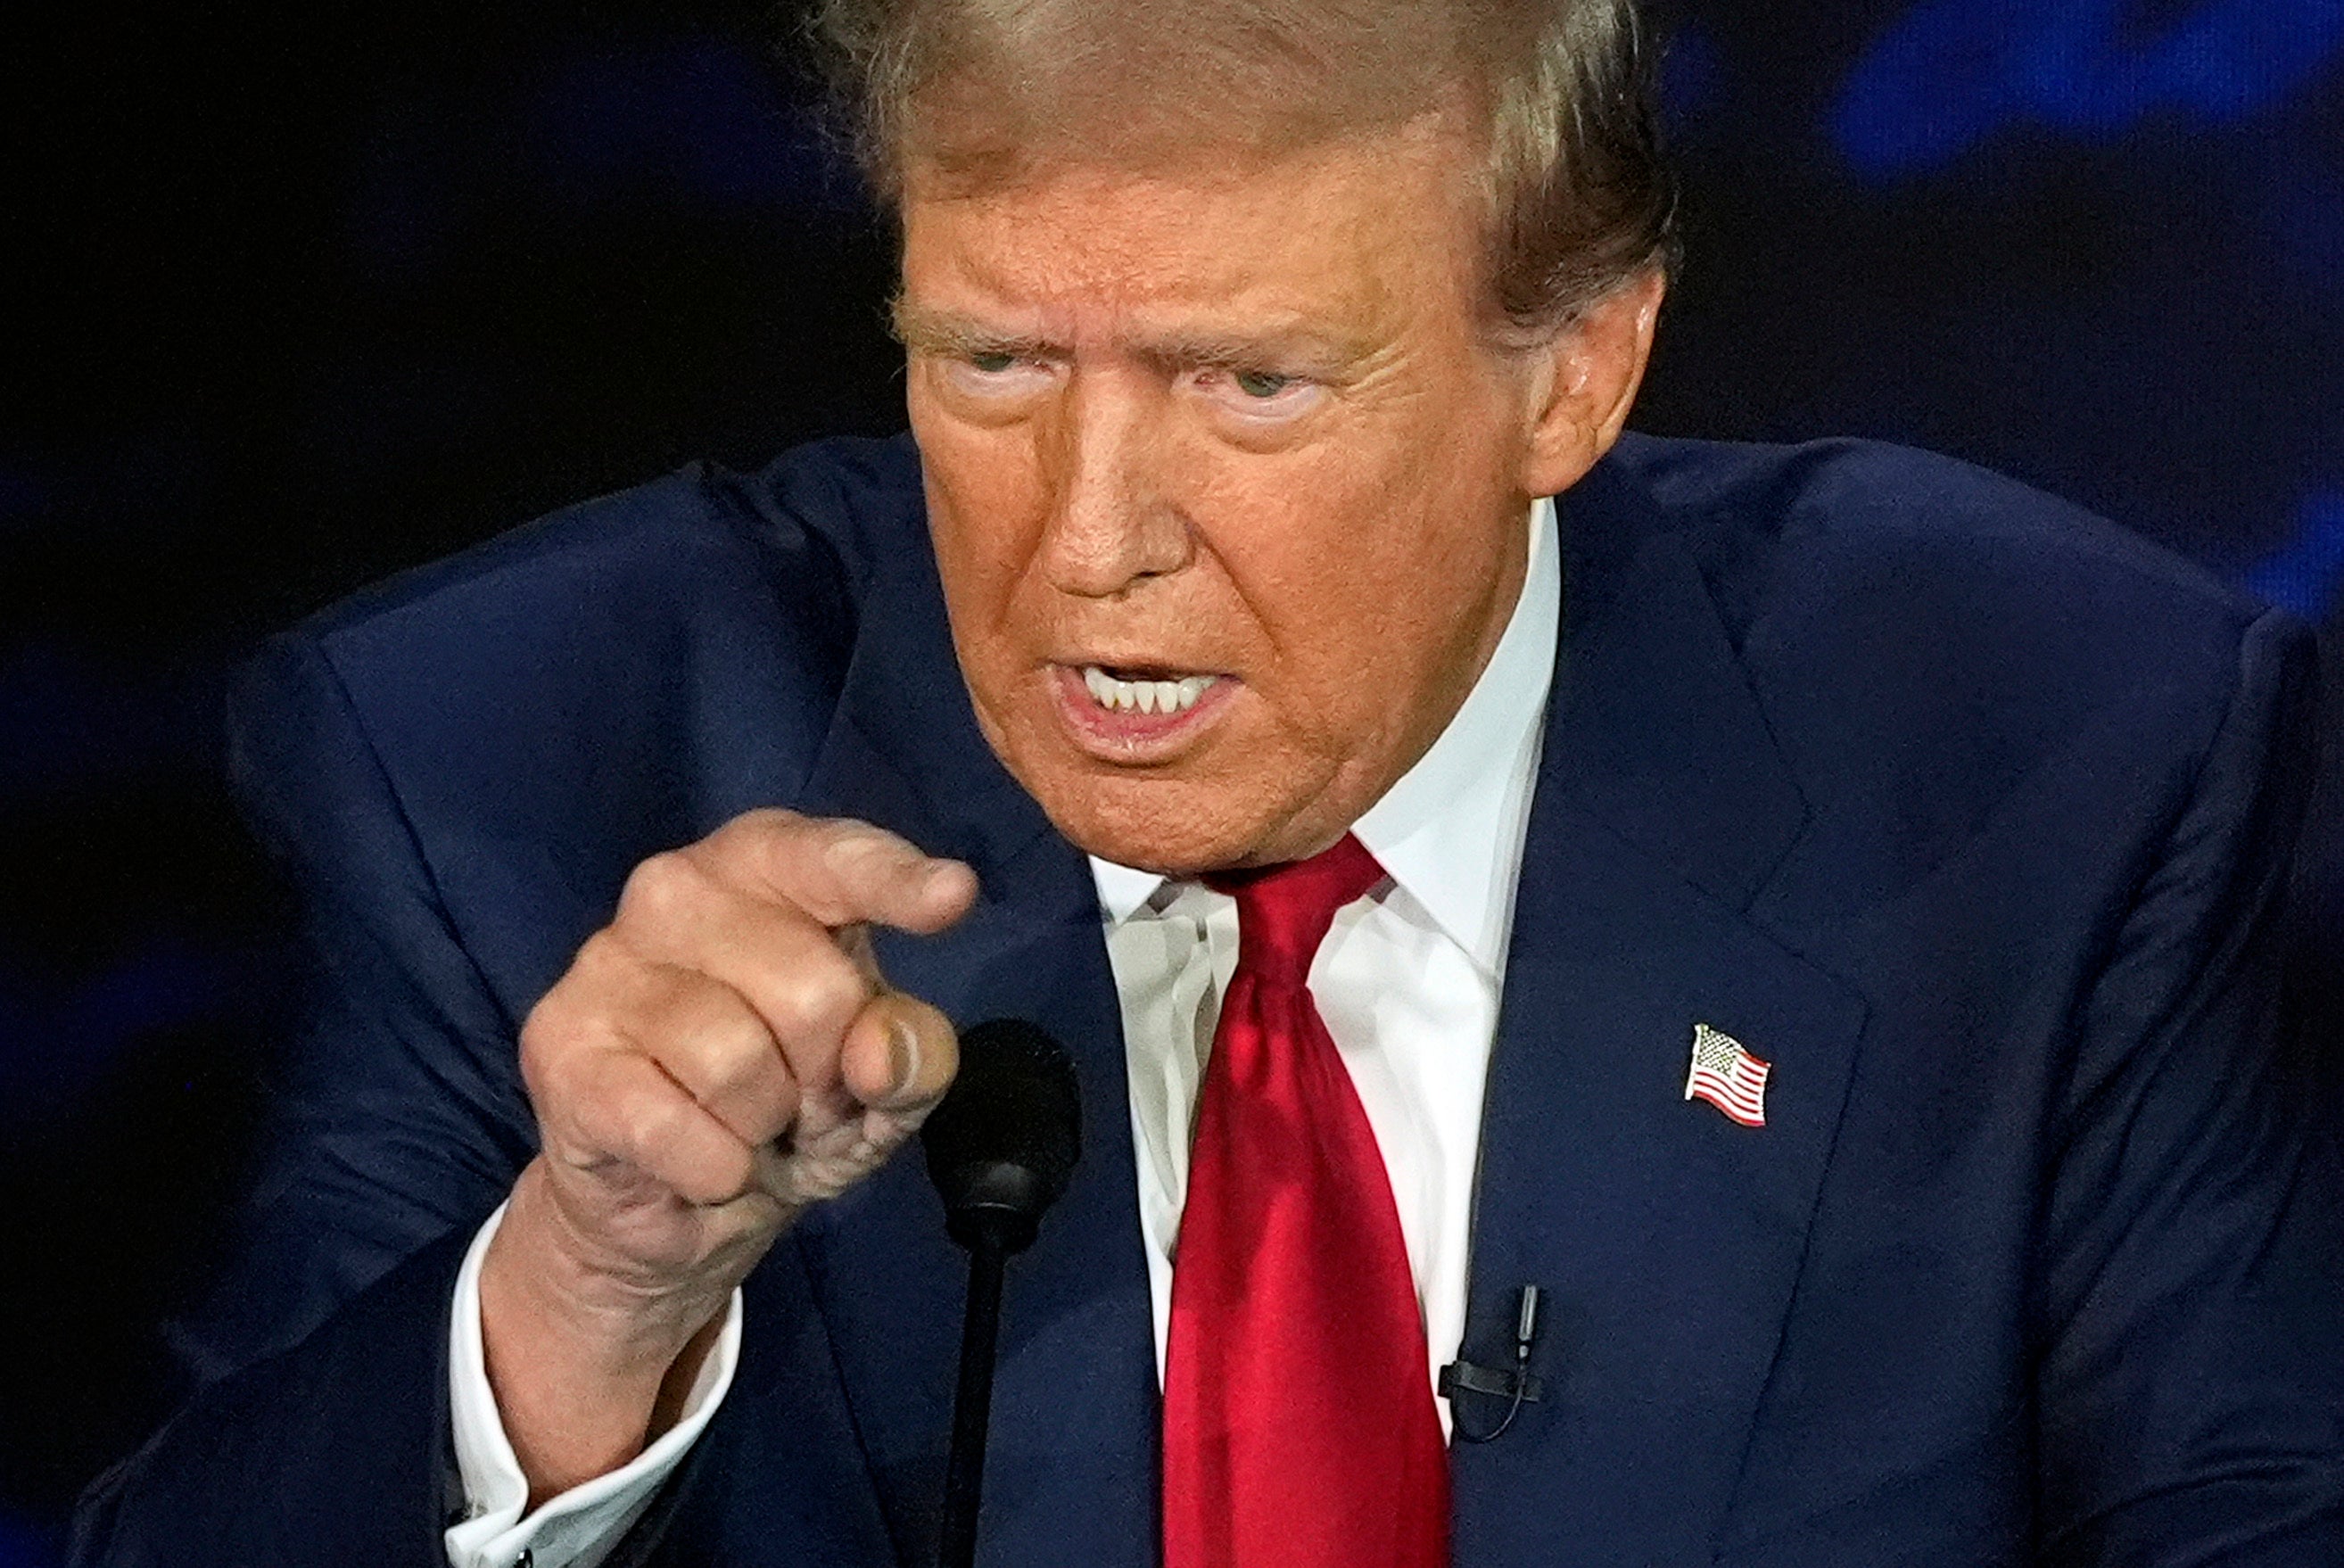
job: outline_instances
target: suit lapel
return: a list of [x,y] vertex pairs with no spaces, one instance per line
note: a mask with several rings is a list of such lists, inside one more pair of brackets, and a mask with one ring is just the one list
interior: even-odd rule
[[[871,590],[834,724],[809,784],[807,810],[861,815],[976,868],[982,891],[975,909],[952,931],[932,939],[874,932],[874,948],[890,982],[942,1007],[962,1028],[995,1016],[1027,1017],[1064,1042],[1076,1062],[1084,1113],[1082,1162],[1032,1249],[1010,1266],[987,1465],[980,1563],[1141,1568],[1156,1560],[1157,1393],[1149,1293],[1140,1233],[1120,1018],[1088,865],[1057,833],[983,742],[956,670],[932,559],[923,541],[896,553]],[[824,1281],[845,1383],[904,1555],[923,1562],[933,1553],[966,1263],[944,1238],[941,1211],[914,1153],[832,1206],[811,1245]]]
[[[1546,1390],[1497,1442],[1453,1447],[1458,1563],[1686,1563],[1710,1562],[1790,1302],[1864,1022],[1862,1003],[1750,924],[1740,912],[1801,831],[1804,808],[1768,737],[1689,551],[1632,483],[1608,466],[1566,499],[1570,604],[1520,887],[1482,1137],[1465,1359],[1488,1367],[1510,1365],[1515,1303],[1525,1282],[1547,1293],[1532,1363]],[[1683,1091],[1695,1023],[1730,1033],[1773,1065],[1763,1128],[1739,1126]],[[1468,1394],[1459,1410],[1467,1429],[1488,1431],[1504,1405]]]

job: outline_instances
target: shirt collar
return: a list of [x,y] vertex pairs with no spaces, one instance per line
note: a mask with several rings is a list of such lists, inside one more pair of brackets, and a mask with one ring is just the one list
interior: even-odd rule
[[[1352,830],[1392,877],[1485,971],[1497,971],[1510,901],[1511,847],[1517,841],[1554,666],[1561,621],[1561,555],[1553,502],[1541,498],[1531,508],[1528,566],[1524,584],[1499,643],[1463,704],[1427,753],[1353,826]],[[1130,919],[1167,887],[1166,877],[1092,856],[1090,862],[1103,912],[1113,925]]]

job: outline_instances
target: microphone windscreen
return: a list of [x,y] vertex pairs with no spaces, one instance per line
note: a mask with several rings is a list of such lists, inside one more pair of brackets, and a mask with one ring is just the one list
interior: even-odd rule
[[1033,1024],[1014,1018],[977,1024],[960,1037],[960,1067],[950,1091],[923,1126],[921,1134],[930,1176],[943,1199],[955,1236],[965,1241],[965,1228],[980,1221],[1006,1227],[1013,1249],[1030,1243],[1034,1224],[1066,1189],[1080,1149],[1080,1100],[1072,1063],[1063,1047]]

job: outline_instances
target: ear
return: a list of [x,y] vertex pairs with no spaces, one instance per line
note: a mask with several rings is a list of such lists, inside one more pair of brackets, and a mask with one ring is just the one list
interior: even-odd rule
[[1532,385],[1532,423],[1523,456],[1522,493],[1533,497],[1557,494],[1576,483],[1614,445],[1622,431],[1650,359],[1667,281],[1657,268],[1629,281],[1586,308],[1547,343],[1531,351],[1537,360]]

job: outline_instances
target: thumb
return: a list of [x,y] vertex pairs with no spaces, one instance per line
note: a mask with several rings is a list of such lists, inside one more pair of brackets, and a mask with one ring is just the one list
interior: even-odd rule
[[958,1067],[957,1036],[949,1020],[936,1007],[903,993],[884,989],[868,1002],[850,1025],[841,1049],[840,1069],[847,1090],[859,1104],[901,1124],[904,1134],[914,1129],[948,1090]]

